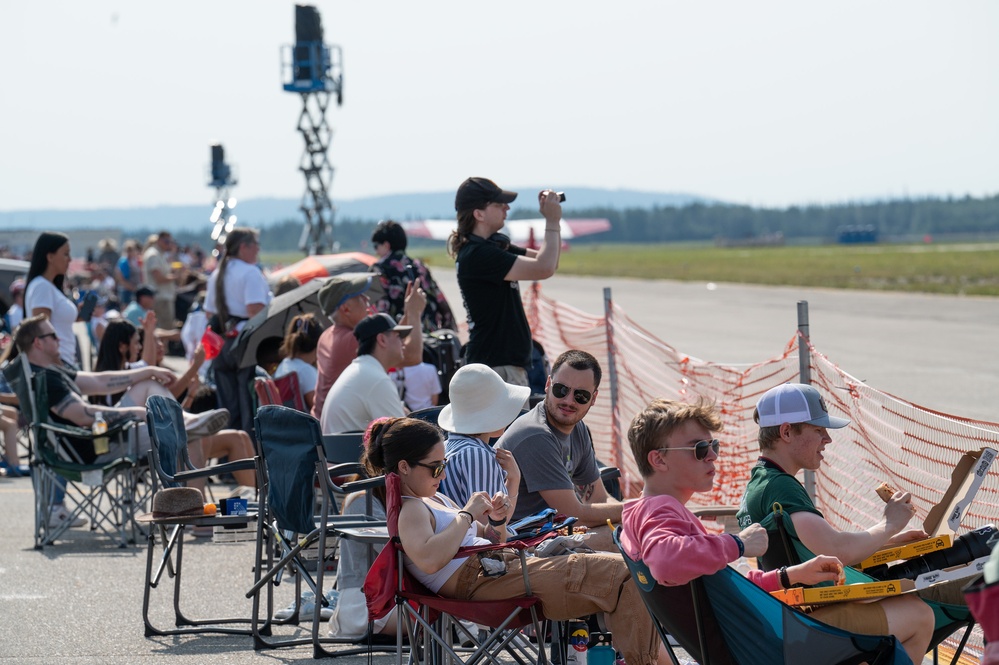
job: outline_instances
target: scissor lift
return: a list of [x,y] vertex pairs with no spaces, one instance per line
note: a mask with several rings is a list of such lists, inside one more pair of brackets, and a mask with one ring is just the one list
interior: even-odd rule
[[298,5],[296,9],[296,43],[282,48],[282,70],[283,90],[301,95],[302,107],[297,127],[306,145],[299,166],[307,182],[300,207],[307,220],[298,246],[308,255],[330,253],[333,249],[333,225],[334,209],[329,194],[334,170],[328,159],[328,150],[333,134],[326,118],[326,111],[334,98],[338,107],[342,104],[342,53],[339,46],[324,44],[320,17],[316,7]]

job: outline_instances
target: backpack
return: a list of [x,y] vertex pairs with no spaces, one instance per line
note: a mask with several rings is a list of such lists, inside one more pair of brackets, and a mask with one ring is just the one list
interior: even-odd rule
[[437,405],[445,405],[449,403],[449,384],[452,377],[462,363],[461,358],[461,343],[455,331],[446,329],[440,329],[424,335],[423,340],[423,362],[429,363],[437,369],[442,389]]

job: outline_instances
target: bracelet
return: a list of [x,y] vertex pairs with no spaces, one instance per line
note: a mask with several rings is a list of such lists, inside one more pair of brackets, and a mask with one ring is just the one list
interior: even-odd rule
[[784,589],[788,589],[792,586],[790,582],[786,567],[781,567],[778,571],[780,582]]
[[468,517],[468,524],[471,525],[475,520],[473,515],[468,511],[462,510],[457,513],[458,516],[465,515],[469,516]]
[[744,556],[745,549],[743,541],[737,536],[733,534],[730,534],[735,541],[738,547],[739,555],[740,558]]
[[507,522],[507,519],[505,518],[501,520],[496,520],[492,518],[487,516],[488,521],[489,525],[494,526],[492,527],[497,527],[501,526]]

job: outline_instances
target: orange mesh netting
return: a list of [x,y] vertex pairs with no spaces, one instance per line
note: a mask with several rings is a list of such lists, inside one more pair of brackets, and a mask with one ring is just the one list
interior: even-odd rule
[[[587,350],[600,360],[604,371],[600,392],[585,420],[591,431],[597,456],[602,462],[621,468],[624,494],[633,498],[641,492],[641,480],[626,441],[631,418],[657,396],[691,402],[701,396],[716,400],[726,429],[719,435],[725,451],[718,461],[715,491],[694,496],[691,505],[737,504],[759,453],[752,414],[759,396],[777,384],[799,380],[798,337],[796,330],[779,355],[756,364],[724,365],[696,359],[671,347],[634,322],[612,303],[606,317],[590,315],[545,297],[536,281],[524,292],[524,301],[533,335],[544,347],[550,361],[567,348]],[[848,375],[804,340],[810,352],[811,383],[824,395],[830,413],[851,419],[851,426],[835,431],[833,443],[824,451],[825,463],[815,475],[816,505],[833,526],[842,530],[866,528],[880,519],[884,505],[872,489],[884,481],[912,493],[919,520],[941,499],[950,482],[951,471],[964,453],[986,446],[999,449],[999,424],[938,413],[880,391]],[[961,532],[990,523],[999,523],[999,473],[990,472],[963,520]],[[978,628],[966,647],[966,655],[980,657],[984,645]],[[615,375],[612,388],[611,359]]]

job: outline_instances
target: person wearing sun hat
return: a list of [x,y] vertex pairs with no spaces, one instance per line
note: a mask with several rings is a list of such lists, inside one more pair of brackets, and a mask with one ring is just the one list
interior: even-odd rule
[[740,526],[744,528],[755,522],[763,524],[769,530],[771,546],[759,560],[762,568],[769,570],[788,564],[787,557],[780,546],[781,538],[771,511],[776,503],[790,519],[782,519],[790,538],[798,541],[813,554],[834,556],[847,565],[857,564],[881,548],[928,537],[922,529],[905,529],[915,512],[909,492],[896,492],[885,506],[883,517],[877,524],[861,531],[840,531],[827,522],[795,475],[802,470],[818,470],[824,459],[823,451],[833,441],[827,430],[846,428],[851,421],[830,414],[824,399],[814,387],[805,384],[787,383],[771,388],[759,400],[753,417],[760,427],[758,439],[761,455],[753,469],[737,515]]
[[449,434],[445,444],[448,472],[440,487],[442,493],[463,506],[476,491],[483,491],[492,496],[499,492],[507,494],[510,505],[509,515],[514,513],[520,479],[520,470],[511,452],[488,446],[490,439],[499,437],[518,416],[530,393],[530,388],[506,383],[494,370],[483,364],[474,363],[462,366],[451,379],[449,391],[452,401],[442,409],[437,424]]

